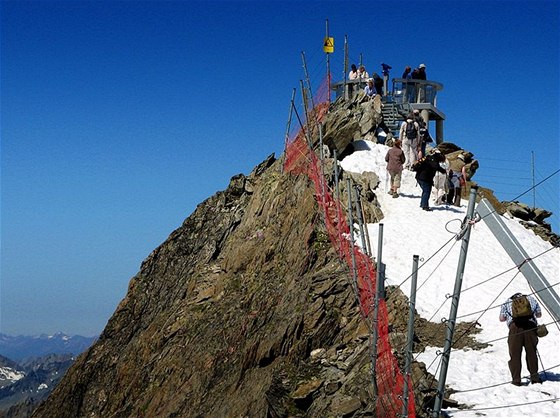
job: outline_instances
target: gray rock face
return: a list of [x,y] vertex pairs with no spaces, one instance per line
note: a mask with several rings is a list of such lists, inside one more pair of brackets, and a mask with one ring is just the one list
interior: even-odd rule
[[339,99],[331,108],[331,112],[327,115],[324,123],[325,129],[323,141],[332,150],[336,150],[338,155],[343,155],[347,150],[349,145],[354,141],[361,139],[370,140],[376,142],[375,131],[383,119],[381,112],[380,103],[374,104],[374,101],[367,100],[362,90],[351,101],[345,102]]
[[[97,342],[90,350],[80,356],[50,397],[35,413],[36,417],[121,417],[270,416],[288,416],[291,412],[308,410],[309,416],[323,416],[330,409],[330,397],[352,392],[360,375],[352,379],[345,378],[347,370],[369,363],[367,353],[342,368],[343,358],[336,354],[338,345],[358,347],[363,341],[352,342],[361,322],[346,270],[337,262],[317,212],[314,194],[306,177],[281,174],[278,164],[271,157],[247,176],[234,176],[227,190],[218,193],[199,205],[193,214],[144,260],[138,274],[131,280],[128,291]],[[341,364],[326,367],[329,373],[316,370],[321,360],[311,358],[310,354],[316,347],[332,351],[331,359]],[[313,385],[327,377],[341,385]]]

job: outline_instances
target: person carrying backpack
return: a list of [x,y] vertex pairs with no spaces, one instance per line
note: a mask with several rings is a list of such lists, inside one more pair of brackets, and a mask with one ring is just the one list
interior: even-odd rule
[[499,321],[507,323],[509,330],[508,339],[508,343],[510,359],[508,364],[512,378],[511,383],[516,386],[521,386],[521,373],[522,365],[521,360],[523,348],[525,350],[527,367],[530,374],[530,379],[532,384],[543,382],[538,373],[537,346],[538,342],[537,329],[537,322],[536,318],[540,318],[542,315],[541,309],[537,301],[533,296],[516,293],[509,298],[501,307],[499,317]]
[[399,138],[402,142],[402,148],[406,159],[405,168],[411,169],[412,165],[417,161],[420,144],[419,143],[419,125],[409,116],[401,125],[399,133]]

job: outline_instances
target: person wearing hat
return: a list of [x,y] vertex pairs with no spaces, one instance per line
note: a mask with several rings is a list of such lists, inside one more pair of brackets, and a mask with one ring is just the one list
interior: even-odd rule
[[418,68],[414,69],[414,70],[412,73],[412,79],[427,80],[426,72],[426,68],[425,64],[420,64]]
[[[427,80],[426,71],[425,73],[426,68],[425,64],[420,64],[418,68],[414,69],[412,73],[412,79],[421,80]],[[419,83],[417,83],[416,88],[417,89],[418,101],[419,103],[423,103],[425,100],[426,95],[425,92],[425,84]]]
[[449,193],[447,197],[447,203],[456,206],[461,206],[461,198],[462,186],[467,182],[466,170],[465,155],[460,153],[455,160],[451,160],[450,164],[449,181],[450,179]]

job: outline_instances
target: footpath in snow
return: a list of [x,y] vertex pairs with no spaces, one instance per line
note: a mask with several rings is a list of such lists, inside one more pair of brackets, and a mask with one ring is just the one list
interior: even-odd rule
[[[471,406],[470,410],[446,410],[452,417],[560,417],[560,331],[540,299],[543,315],[538,322],[548,324],[549,334],[538,342],[539,370],[544,383],[518,387],[510,384],[511,378],[508,367],[507,326],[498,320],[500,305],[515,292],[532,293],[527,281],[483,221],[475,224],[471,232],[458,311],[458,321],[478,321],[482,331],[476,335],[477,341],[491,344],[483,350],[452,350],[446,382],[456,392],[449,397],[463,404]],[[340,162],[344,171],[360,173],[367,171],[375,172],[381,180],[376,193],[383,212],[383,261],[386,265],[386,285],[400,285],[404,293],[409,297],[413,255],[421,256],[415,309],[424,318],[437,322],[449,317],[450,296],[453,292],[461,242],[453,239],[466,215],[467,200],[463,200],[461,207],[434,204],[435,193],[430,200],[431,212],[424,211],[419,208],[421,191],[412,172],[404,170],[399,199],[388,195],[389,182],[385,159],[389,147],[367,141],[357,141],[355,152]],[[517,220],[503,217],[504,221],[557,293],[560,291],[560,250],[525,228]],[[414,353],[414,358],[426,364],[430,372],[438,377],[443,341],[441,347],[432,347],[421,353]],[[378,224],[368,224],[371,244],[377,245],[379,229]],[[522,376],[529,376],[524,358]]]

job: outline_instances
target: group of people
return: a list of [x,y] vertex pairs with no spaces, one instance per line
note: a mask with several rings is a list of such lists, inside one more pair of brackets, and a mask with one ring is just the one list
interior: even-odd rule
[[[461,153],[450,163],[446,156],[437,149],[425,156],[420,155],[421,151],[415,149],[414,156],[420,158],[410,165],[410,169],[416,172],[416,179],[422,191],[420,205],[423,210],[430,211],[429,201],[433,186],[436,190],[435,205],[446,204],[460,206],[462,190],[467,181],[465,155]],[[388,193],[395,198],[399,196],[398,190],[401,184],[402,173],[407,163],[407,155],[403,148],[403,141],[398,139],[393,142],[393,146],[389,149],[385,157],[390,178],[390,188]]]
[[[352,63],[351,69],[348,75],[348,80],[359,80],[368,83],[364,90],[370,98],[377,94],[383,95],[384,81],[382,77],[375,73],[371,76],[371,78],[364,65],[357,66]],[[403,79],[410,80],[426,80],[426,65],[421,63],[418,67],[412,70],[410,66],[406,66],[402,76]],[[416,94],[416,87],[415,83],[405,83],[406,93],[409,102],[415,102]],[[390,66],[386,64],[382,63],[383,75],[388,78]],[[420,95],[424,89],[419,89]]]
[[370,78],[368,73],[364,65],[361,65],[358,67],[354,64],[351,65],[351,70],[348,76],[349,80],[362,80],[364,81]]
[[417,67],[413,71],[410,66],[406,66],[402,76],[403,79],[412,79],[427,80],[426,72],[426,68],[425,64],[421,64]]
[[[364,65],[361,65],[357,68],[355,64],[351,64],[351,70],[348,76],[349,80],[360,80],[368,83],[367,84],[364,91],[368,98],[372,98],[376,95],[383,96],[384,82],[383,78],[376,73],[373,73],[372,77],[370,78],[369,74],[366,70]],[[386,72],[385,67],[390,67],[385,64],[384,70]]]
[[[413,103],[416,102],[417,91],[419,95],[418,99],[422,102],[424,100],[425,96],[424,86],[420,86],[421,88],[417,89],[416,83],[404,81],[403,85],[405,92],[406,98],[409,103]],[[402,79],[407,80],[427,80],[426,69],[426,65],[422,63],[416,68],[413,71],[410,66],[406,66],[404,71],[402,75]]]
[[[523,317],[517,317],[512,310],[513,300],[524,295],[517,293],[510,298],[501,306],[499,320],[507,323],[509,331],[508,338],[509,359],[508,365],[512,379],[511,383],[516,386],[521,386],[522,354],[524,350],[531,384],[543,383],[538,373],[537,348],[538,341],[537,328],[537,319],[542,316],[541,309],[536,299],[530,295],[526,295],[530,309],[530,313]],[[437,192],[436,203],[443,203],[446,195],[438,193],[446,187],[438,185],[439,178],[434,183],[434,177],[439,176],[446,182],[451,179],[447,196],[447,202],[453,201],[454,205],[459,205],[461,196],[461,182],[456,180],[462,177],[466,180],[464,154],[461,154],[450,164],[445,155],[437,149],[422,159],[421,166],[416,173],[416,179],[422,190],[420,206],[423,210],[430,211],[428,202],[432,187],[435,183]],[[401,148],[401,140],[396,139],[386,154],[387,170],[390,176],[390,188],[388,192],[394,198],[399,197],[398,190],[401,184],[401,177],[406,159],[405,154]]]
[[[418,110],[414,110],[401,125],[399,138],[394,141],[392,146],[386,154],[387,170],[390,176],[390,188],[388,192],[394,199],[399,196],[398,191],[401,185],[402,173],[404,169],[410,169],[416,171],[416,179],[422,190],[420,206],[423,210],[430,211],[429,202],[432,186],[436,189],[435,205],[445,204],[460,206],[462,188],[467,182],[465,155],[462,153],[450,161],[446,156],[437,149],[426,156],[426,144],[431,141],[426,124],[420,116]],[[538,373],[537,348],[538,341],[537,330],[537,319],[542,316],[541,309],[536,299],[530,295],[525,296],[530,304],[530,314],[522,318],[515,317],[512,307],[513,300],[524,295],[517,293],[511,297],[501,306],[499,320],[507,324],[509,331],[507,343],[510,357],[508,365],[512,379],[511,383],[516,386],[522,386],[521,376],[522,366],[522,355],[524,351],[531,384],[543,383]],[[404,80],[411,79],[426,80],[425,64],[421,64],[414,70],[407,66],[402,76]],[[409,93],[415,94],[415,90],[411,85]]]
[[401,124],[399,132],[399,137],[401,140],[406,159],[405,168],[410,169],[416,161],[426,155],[426,148],[427,144],[434,141],[429,133],[427,124],[421,116],[419,110],[416,109],[408,115],[406,120]]

